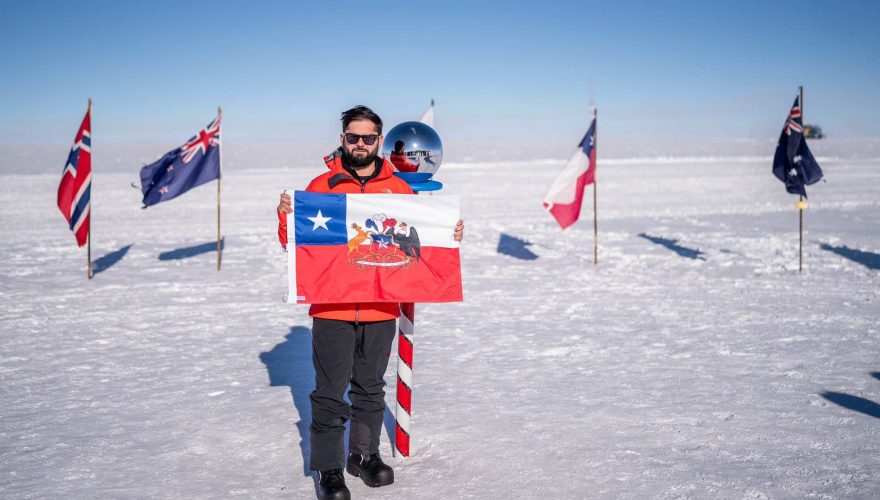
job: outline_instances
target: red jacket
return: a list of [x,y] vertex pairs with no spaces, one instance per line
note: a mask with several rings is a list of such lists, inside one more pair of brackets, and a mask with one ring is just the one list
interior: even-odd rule
[[403,172],[417,172],[419,165],[412,163],[408,161],[408,157],[402,154],[392,153],[390,155],[390,162],[396,167],[398,171]]
[[[313,179],[309,184],[305,191],[325,193],[382,193],[415,194],[407,183],[394,175],[394,168],[390,162],[384,160],[379,174],[363,185],[343,168],[341,156],[331,154],[324,158],[329,171]],[[327,319],[368,322],[396,319],[399,315],[399,303],[342,303],[338,304],[313,304],[309,311],[310,316]],[[286,249],[287,243],[287,213],[278,211],[278,237],[282,246]]]

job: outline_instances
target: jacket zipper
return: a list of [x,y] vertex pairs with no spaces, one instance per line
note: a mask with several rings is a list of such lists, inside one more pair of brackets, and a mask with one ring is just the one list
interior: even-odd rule
[[[355,327],[357,328],[359,325],[359,302],[354,305],[356,306],[355,315]],[[359,181],[361,185],[361,194],[365,193],[365,188],[366,182],[359,180]]]

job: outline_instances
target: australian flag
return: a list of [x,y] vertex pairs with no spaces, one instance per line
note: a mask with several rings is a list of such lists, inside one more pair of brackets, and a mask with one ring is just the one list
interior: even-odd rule
[[800,96],[797,96],[782,132],[776,150],[772,170],[774,175],[779,179],[784,182],[788,193],[799,194],[807,198],[805,187],[821,180],[823,176],[822,170],[814,158],[806,143],[800,105]]
[[220,178],[220,148],[221,116],[218,117],[181,147],[167,153],[158,161],[142,168],[140,174],[144,208],[177,197],[194,187]]

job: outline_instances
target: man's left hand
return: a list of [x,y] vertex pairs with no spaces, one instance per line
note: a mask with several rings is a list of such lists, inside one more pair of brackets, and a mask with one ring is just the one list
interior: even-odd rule
[[459,220],[457,223],[454,234],[454,240],[458,242],[461,242],[463,238],[464,227],[464,223],[463,220]]

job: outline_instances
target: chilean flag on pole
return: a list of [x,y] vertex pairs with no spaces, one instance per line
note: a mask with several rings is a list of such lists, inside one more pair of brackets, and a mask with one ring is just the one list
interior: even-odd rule
[[293,198],[293,224],[288,223],[288,242],[296,242],[288,246],[289,302],[314,304],[360,302],[457,302],[463,300],[460,267],[459,243],[452,237],[459,217],[459,202],[457,196],[418,196],[395,194],[335,194],[295,191]]
[[62,178],[57,192],[57,204],[61,212],[69,224],[70,229],[75,235],[79,247],[86,245],[90,229],[90,188],[91,184],[90,119],[91,106],[90,106],[77,133],[62,174]]
[[557,221],[564,230],[578,221],[584,195],[584,188],[595,181],[596,159],[595,145],[596,133],[596,118],[594,117],[588,131],[569,160],[552,184],[544,200],[544,207]]

